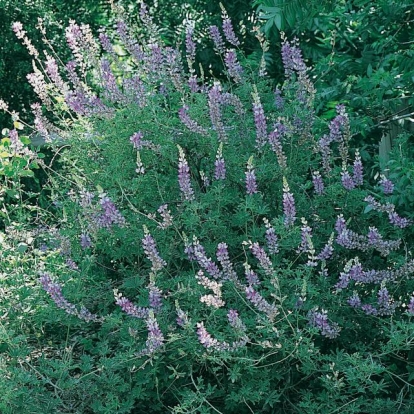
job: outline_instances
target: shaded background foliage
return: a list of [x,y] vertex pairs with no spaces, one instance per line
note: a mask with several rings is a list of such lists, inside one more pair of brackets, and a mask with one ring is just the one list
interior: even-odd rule
[[[348,108],[364,121],[359,123],[359,139],[366,143],[377,145],[386,129],[390,127],[391,119],[396,116],[404,116],[406,127],[412,122],[408,113],[413,113],[414,103],[413,89],[414,73],[414,42],[413,35],[414,15],[412,2],[407,0],[346,0],[335,2],[326,1],[280,0],[256,0],[255,4],[264,23],[263,29],[272,42],[273,47],[272,52],[278,54],[280,34],[283,30],[287,37],[298,37],[305,55],[313,67],[313,74],[319,94],[319,109],[328,119],[334,115],[334,104],[338,102],[346,103]],[[279,72],[271,74],[277,78]]]
[[[253,2],[227,0],[222,2],[235,25],[237,34],[243,37],[242,49],[247,56],[257,62],[260,58],[260,46],[251,31],[259,22],[270,42],[270,49],[266,57],[270,74],[279,83],[284,81],[280,58],[280,35],[283,30],[288,38],[299,37],[305,55],[313,67],[314,81],[319,93],[317,110],[330,120],[334,115],[334,107],[339,102],[344,102],[360,117],[358,140],[372,146],[370,153],[365,153],[365,159],[373,154],[383,134],[388,132],[393,116],[403,117],[406,126],[410,124],[408,113],[413,112],[414,46],[412,35],[414,17],[410,0],[343,0],[338,2],[293,0],[257,0]],[[114,18],[108,1],[54,1],[36,0],[30,1],[0,0],[0,23],[3,28],[1,40],[0,76],[2,80],[0,96],[10,103],[11,108],[30,117],[29,105],[35,98],[25,76],[32,71],[31,60],[26,50],[17,42],[10,28],[12,21],[21,21],[35,45],[40,42],[41,36],[35,27],[39,16],[44,18],[51,42],[64,60],[66,51],[63,30],[70,19],[89,24],[95,33],[104,25],[109,32],[114,28]],[[174,45],[177,39],[183,39],[186,27],[191,21],[195,28],[195,39],[200,45],[196,60],[217,74],[222,70],[222,63],[212,50],[212,44],[208,34],[208,26],[219,24],[221,12],[220,3],[201,0],[191,0],[184,2],[173,0],[148,1],[151,9],[156,10],[154,17],[166,44]],[[139,2],[127,0],[119,2],[132,20],[138,15]],[[9,118],[0,113],[0,125],[8,126]],[[254,8],[259,12],[260,21],[255,17]]]

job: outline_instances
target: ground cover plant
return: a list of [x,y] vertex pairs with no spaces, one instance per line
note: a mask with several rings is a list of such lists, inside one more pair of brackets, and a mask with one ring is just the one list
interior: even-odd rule
[[[1,235],[1,382],[0,410],[5,413],[167,413],[371,413],[408,412],[412,404],[414,292],[411,220],[390,200],[402,190],[383,174],[374,182],[367,180],[359,150],[350,146],[351,128],[346,106],[338,105],[330,122],[315,116],[315,91],[297,41],[284,39],[282,50],[285,81],[277,86],[267,77],[265,59],[255,65],[243,56],[231,22],[224,10],[222,26],[209,29],[217,52],[225,68],[220,81],[204,68],[195,70],[196,47],[190,26],[185,37],[185,50],[164,45],[145,3],[141,3],[137,29],[118,7],[117,40],[103,34],[95,40],[88,27],[71,22],[65,35],[74,59],[63,64],[49,51],[44,60],[38,53],[35,73],[28,78],[39,98],[34,125],[60,156],[62,167],[55,172],[19,138],[18,123],[2,142],[2,185],[14,186],[5,171],[13,164],[15,182],[34,160],[49,173],[49,203],[29,214],[32,226],[24,225],[3,206],[6,228]],[[12,26],[18,38],[30,46],[23,27],[17,22]],[[256,34],[265,54],[267,45],[260,33]]]

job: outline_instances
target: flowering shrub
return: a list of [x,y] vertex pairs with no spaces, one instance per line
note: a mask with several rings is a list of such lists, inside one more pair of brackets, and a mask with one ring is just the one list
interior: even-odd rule
[[[127,66],[108,38],[100,36],[105,55],[87,27],[71,23],[65,34],[74,59],[62,67],[49,55],[43,71],[30,78],[45,112],[37,114],[35,125],[47,137],[46,111],[61,115],[60,132],[68,145],[60,150],[64,170],[51,175],[53,207],[43,218],[43,227],[37,228],[25,255],[11,260],[19,236],[11,233],[1,242],[11,258],[2,264],[5,272],[18,275],[24,261],[28,286],[8,286],[9,321],[24,314],[20,339],[8,339],[2,369],[25,392],[9,393],[0,405],[4,412],[16,412],[29,403],[35,412],[123,413],[138,412],[262,413],[271,412],[386,412],[411,403],[414,261],[411,257],[411,223],[389,200],[392,182],[373,187],[366,181],[359,151],[349,147],[350,129],[346,107],[338,105],[336,117],[327,125],[317,118],[313,109],[315,91],[297,43],[285,40],[281,51],[286,81],[276,88],[266,76],[264,65],[252,72],[237,49],[239,42],[225,14],[222,29],[210,28],[216,51],[224,59],[226,82],[195,75],[191,30],[186,35],[186,56],[163,44],[143,2],[140,15],[143,37],[135,39],[126,21],[120,16],[117,41],[131,57]],[[21,297],[26,297],[30,311],[22,311]],[[19,36],[25,41],[21,26],[14,25]]]

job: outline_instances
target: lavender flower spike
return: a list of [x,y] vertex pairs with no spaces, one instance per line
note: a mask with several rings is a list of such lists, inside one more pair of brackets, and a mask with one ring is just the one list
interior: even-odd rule
[[225,161],[222,154],[223,143],[220,143],[217,153],[216,157],[214,178],[217,180],[224,180],[226,177],[226,170]]
[[381,175],[381,179],[380,179],[379,183],[381,186],[383,193],[387,195],[390,194],[392,194],[394,190],[394,185],[392,181],[388,179],[383,175]]
[[220,53],[224,53],[224,42],[222,37],[217,26],[214,25],[209,27],[210,36],[212,39],[214,43],[215,49]]
[[228,73],[233,80],[237,83],[241,82],[242,79],[241,76],[243,72],[243,69],[237,59],[236,51],[232,50],[228,50],[225,55],[225,64],[227,68],[228,72]]
[[353,179],[349,173],[349,172],[344,169],[341,173],[341,181],[343,186],[346,190],[350,190],[354,189],[356,184]]
[[152,355],[158,349],[162,346],[165,340],[163,335],[160,329],[157,321],[152,311],[150,311],[147,321],[148,334],[148,338],[146,344],[145,353]]
[[296,211],[295,202],[287,181],[285,177],[283,177],[283,205],[284,219],[284,223],[286,227],[293,225],[296,219]]
[[253,156],[251,156],[248,161],[247,166],[247,171],[245,172],[246,180],[246,191],[248,195],[253,195],[251,194],[257,193],[257,186],[255,172],[253,165]]
[[253,107],[254,119],[256,127],[256,147],[259,149],[263,147],[266,143],[268,139],[267,132],[267,126],[266,119],[262,105],[260,99],[260,98],[258,93],[256,89],[252,94],[253,100]]
[[97,225],[102,228],[109,228],[114,224],[120,226],[118,227],[123,227],[125,224],[125,219],[118,210],[113,202],[108,198],[104,192],[99,196],[101,197],[100,204],[103,212],[97,219]]
[[227,12],[222,4],[220,2],[220,6],[222,10],[222,22],[223,30],[226,40],[231,44],[236,47],[240,46],[240,42],[237,38],[234,31],[231,20],[228,15]]
[[332,339],[338,337],[340,331],[340,327],[335,323],[331,323],[328,321],[327,312],[323,310],[319,313],[316,309],[309,312],[308,316],[309,318],[309,322],[310,326],[317,328],[323,336]]
[[179,117],[182,123],[191,131],[197,133],[201,135],[207,136],[207,131],[195,121],[191,119],[188,113],[189,107],[185,104],[183,107],[178,110]]
[[323,194],[324,190],[324,184],[321,176],[319,172],[317,171],[316,171],[312,174],[312,178],[313,184],[316,194],[320,195]]
[[355,160],[353,166],[353,180],[356,186],[362,185],[363,183],[363,167],[361,157],[358,150],[356,151]]
[[188,164],[186,159],[185,154],[181,146],[177,145],[179,152],[178,176],[178,178],[180,189],[186,201],[190,201],[194,200],[194,193],[193,189],[191,185],[190,176],[190,172]]
[[130,300],[124,297],[115,289],[114,290],[115,302],[125,313],[129,315],[137,318],[144,319],[148,317],[149,312],[148,308],[144,308],[135,306]]
[[62,287],[59,283],[54,282],[48,273],[43,273],[39,280],[43,288],[50,296],[57,306],[62,309],[67,313],[71,315],[74,315],[83,320],[87,322],[92,321],[98,322],[100,319],[97,315],[93,314],[88,310],[82,306],[80,310],[76,309],[76,306],[68,301],[63,295],[62,291]]
[[142,244],[144,249],[145,254],[152,264],[151,271],[156,272],[160,270],[168,264],[160,257],[157,248],[156,243],[154,239],[148,231],[147,227],[144,225],[144,232],[145,236],[142,240]]
[[276,254],[279,252],[278,239],[277,234],[276,236],[275,230],[266,217],[263,220],[265,224],[266,230],[265,236],[267,244],[268,250],[271,254]]

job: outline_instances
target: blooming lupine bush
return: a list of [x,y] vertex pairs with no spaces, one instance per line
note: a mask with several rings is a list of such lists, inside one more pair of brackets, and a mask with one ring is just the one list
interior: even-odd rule
[[[317,118],[313,109],[315,92],[298,44],[285,40],[281,49],[286,81],[277,87],[267,78],[263,64],[254,72],[246,65],[230,22],[211,29],[212,41],[226,68],[221,82],[206,74],[196,77],[191,31],[187,32],[185,53],[164,45],[143,2],[139,38],[121,14],[117,27],[119,37],[94,39],[87,27],[71,23],[65,34],[74,59],[64,65],[48,54],[45,62],[38,58],[39,71],[29,79],[41,100],[35,123],[40,133],[48,137],[47,114],[53,114],[67,145],[59,149],[64,169],[50,176],[53,203],[24,253],[14,259],[13,253],[22,241],[11,230],[2,242],[6,257],[4,271],[26,282],[22,285],[7,284],[9,338],[5,341],[2,368],[20,391],[13,393],[9,385],[1,407],[4,412],[17,412],[30,403],[33,412],[120,413],[144,412],[257,413],[389,412],[411,406],[414,295],[411,221],[389,200],[393,184],[383,177],[375,187],[367,182],[359,150],[348,146],[351,134],[346,107],[338,105],[336,117],[327,124]],[[128,53],[128,60],[115,51],[114,42]],[[22,28],[15,23],[14,29],[23,39]]]

